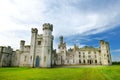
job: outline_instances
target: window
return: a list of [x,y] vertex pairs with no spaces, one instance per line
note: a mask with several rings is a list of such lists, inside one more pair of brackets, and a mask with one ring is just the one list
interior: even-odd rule
[[85,58],[85,55],[83,55],[83,58]]
[[84,51],[83,54],[84,55],[85,55]]
[[88,58],[91,58],[90,54],[89,56],[88,54]]
[[81,55],[79,55],[79,58],[81,58]]
[[107,49],[107,54],[109,52]]
[[25,62],[27,57],[27,56],[25,56],[24,59]]
[[30,58],[30,61],[32,61],[32,55]]
[[85,64],[85,60],[83,60],[84,65]]
[[81,63],[81,60],[79,60],[79,63]]
[[97,63],[97,60],[95,60],[95,63]]
[[41,41],[38,41],[38,45],[41,45]]

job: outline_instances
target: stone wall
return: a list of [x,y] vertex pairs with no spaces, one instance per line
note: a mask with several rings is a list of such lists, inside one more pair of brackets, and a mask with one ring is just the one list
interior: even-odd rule
[[4,46],[0,46],[0,67],[7,67],[11,66],[11,59],[13,51],[13,50],[9,45],[8,47]]
[[[112,64],[110,51],[109,44],[109,43],[102,40],[100,42],[100,48],[95,48],[91,46],[90,47],[86,46],[82,48],[77,47],[79,46],[74,45],[74,48],[69,48],[71,49],[66,50],[66,46],[63,41],[63,37],[60,36],[60,43],[58,45],[57,60],[55,64],[59,65],[69,65],[73,64],[72,65],[76,64],[89,65],[110,65]],[[64,64],[63,63],[64,61]]]

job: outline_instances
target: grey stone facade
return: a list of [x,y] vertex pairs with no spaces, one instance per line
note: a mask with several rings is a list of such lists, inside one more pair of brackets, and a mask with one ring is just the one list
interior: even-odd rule
[[13,50],[10,46],[6,47],[4,46],[0,46],[0,68],[2,66],[3,67],[7,67],[11,66],[11,62],[12,52],[14,55]]
[[31,44],[29,45],[25,45],[25,41],[23,40],[21,40],[20,45],[20,51],[19,49],[20,57],[19,66],[24,67],[22,66],[33,67],[51,67],[52,65],[52,59],[51,57],[53,49],[53,37],[52,33],[53,29],[53,25],[49,24],[50,23],[46,23],[44,24],[43,25],[43,34],[38,34],[38,32],[37,28],[32,28],[31,31]]
[[74,48],[71,48],[67,50],[65,42],[63,42],[63,38],[61,35],[60,40],[60,42],[58,46],[58,53],[56,54],[57,56],[57,60],[55,64],[58,65],[72,65],[70,64],[75,65],[80,65],[78,64],[85,65],[110,65],[112,64],[110,51],[109,44],[110,43],[103,41],[105,40],[100,40],[100,47],[98,48],[91,47],[85,46],[82,48],[77,47],[79,46],[74,45]]
[[44,23],[46,24],[43,24],[43,34],[38,34],[38,29],[36,28],[32,28],[31,31],[31,41],[30,45],[25,45],[25,41],[23,40],[20,41],[20,49],[13,51],[13,50],[9,45],[8,47],[0,46],[0,67],[16,66],[25,67],[53,67],[55,65],[79,65],[83,64],[92,65],[110,65],[112,64],[111,60],[111,56],[108,42],[106,42],[102,40],[100,40],[100,46],[99,48],[95,48],[86,46],[82,48],[77,47],[79,46],[74,45],[74,48],[71,48],[67,50],[66,44],[67,43],[63,42],[63,36],[60,36],[60,43],[58,45],[58,51],[54,50],[53,49],[53,40],[54,38],[52,34],[53,29],[53,25],[48,23]]

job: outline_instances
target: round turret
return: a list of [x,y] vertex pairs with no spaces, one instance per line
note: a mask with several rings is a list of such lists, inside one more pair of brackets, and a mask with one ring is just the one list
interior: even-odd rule
[[38,31],[38,29],[36,28],[32,28],[31,31],[33,33],[37,33]]
[[20,50],[23,51],[24,49],[25,42],[26,41],[22,40],[20,42]]
[[104,44],[104,40],[100,40],[100,44]]
[[23,40],[21,40],[20,43],[21,46],[24,46],[25,45],[25,41]]
[[63,43],[63,36],[60,36],[59,39],[60,39],[60,43]]
[[49,30],[53,31],[53,25],[49,23],[44,23],[43,26],[43,30]]

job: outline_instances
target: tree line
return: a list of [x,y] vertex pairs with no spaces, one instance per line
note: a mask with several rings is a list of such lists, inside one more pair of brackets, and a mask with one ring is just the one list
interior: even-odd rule
[[113,63],[112,61],[112,65],[120,65],[120,61],[114,61]]

